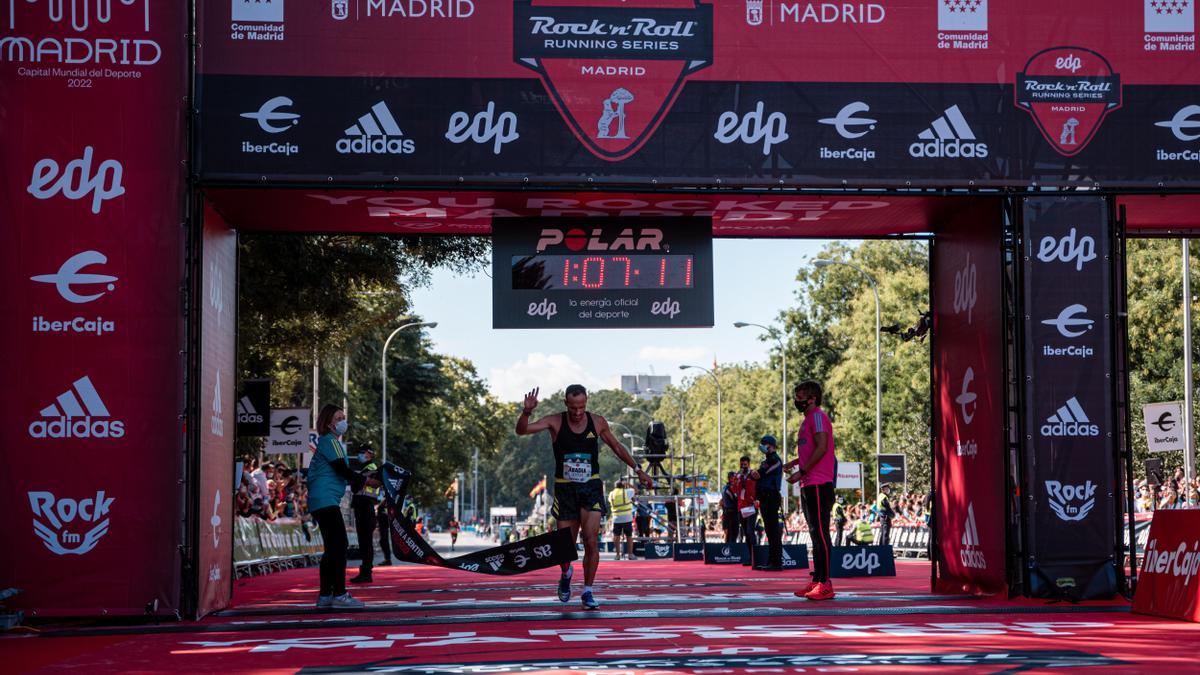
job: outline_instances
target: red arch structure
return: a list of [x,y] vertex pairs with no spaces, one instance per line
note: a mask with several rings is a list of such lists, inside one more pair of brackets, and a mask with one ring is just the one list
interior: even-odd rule
[[[0,583],[24,587],[20,605],[41,615],[205,614],[226,605],[230,595],[236,230],[464,233],[488,236],[496,218],[695,217],[710,219],[714,237],[860,237],[933,235],[936,527],[935,583],[948,587],[1093,597],[1122,589],[1120,514],[1128,448],[1121,311],[1124,237],[1196,230],[1200,168],[1193,9],[1170,13],[1115,0],[889,3],[517,0],[179,3],[45,0],[0,6],[0,109],[5,111],[0,241],[7,381],[0,402],[15,426],[0,481]],[[1054,354],[1083,344],[1092,352],[1078,364]]]

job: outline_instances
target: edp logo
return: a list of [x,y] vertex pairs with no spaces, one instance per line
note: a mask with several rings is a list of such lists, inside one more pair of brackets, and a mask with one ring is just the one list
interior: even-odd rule
[[973,309],[977,301],[977,270],[976,265],[972,263],[968,254],[966,263],[963,269],[955,273],[953,303],[953,312],[958,314],[965,310],[968,314],[968,324],[971,323]]
[[1069,54],[1066,56],[1056,58],[1055,65],[1056,69],[1063,70],[1068,70],[1073,73],[1079,70],[1082,66],[1081,59],[1073,54]]
[[1074,263],[1077,271],[1081,270],[1086,263],[1096,259],[1094,238],[1090,236],[1084,236],[1077,238],[1077,232],[1075,228],[1071,228],[1068,234],[1060,239],[1050,236],[1043,237],[1039,244],[1037,258],[1043,262],[1055,262]]
[[789,139],[789,135],[786,130],[787,117],[781,112],[772,113],[764,118],[764,104],[759,100],[755,109],[744,116],[740,116],[734,111],[725,111],[719,118],[714,138],[722,144],[729,144],[738,141],[751,145],[763,142],[762,155],[770,155],[771,147]]
[[93,214],[98,214],[104,201],[123,195],[126,189],[122,186],[123,166],[115,159],[104,160],[96,168],[96,172],[92,174],[93,146],[87,146],[81,159],[70,160],[60,174],[59,164],[53,159],[45,158],[35,164],[27,191],[38,199],[45,200],[55,196],[61,192],[63,196],[72,201],[91,196],[91,210]]
[[495,102],[489,101],[485,110],[472,116],[462,111],[456,112],[451,116],[445,137],[453,143],[460,144],[468,140],[481,144],[492,142],[493,154],[499,155],[503,145],[518,139],[517,124],[518,119],[515,113],[505,112],[495,115]]
[[544,317],[549,320],[558,313],[556,303],[544,298],[540,303],[530,303],[527,310],[528,316],[535,317]]
[[671,319],[681,312],[681,307],[679,301],[674,301],[668,297],[661,301],[656,301],[651,304],[651,315],[659,315],[666,316]]
[[866,549],[862,548],[856,553],[844,553],[842,560],[842,567],[846,570],[861,570],[870,575],[881,566],[877,553],[868,553]]

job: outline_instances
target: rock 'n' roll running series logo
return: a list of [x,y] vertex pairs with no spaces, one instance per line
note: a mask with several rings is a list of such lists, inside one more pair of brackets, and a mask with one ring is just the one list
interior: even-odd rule
[[1071,46],[1060,46],[1041,51],[1031,57],[1022,72],[1016,74],[1015,105],[1030,113],[1046,141],[1062,156],[1073,156],[1083,150],[1092,139],[1106,115],[1123,105],[1120,77],[1103,56],[1089,49]]
[[576,137],[593,155],[608,161],[620,161],[636,153],[649,140],[680,93],[687,77],[713,63],[713,6],[696,0],[654,0],[632,6],[620,0],[592,0],[587,4],[555,5],[552,1],[514,0],[514,61],[537,72],[552,100]]

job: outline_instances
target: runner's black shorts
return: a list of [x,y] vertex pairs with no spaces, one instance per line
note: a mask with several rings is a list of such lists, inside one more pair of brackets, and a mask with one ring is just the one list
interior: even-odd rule
[[579,521],[581,511],[586,511],[604,513],[606,500],[603,491],[603,482],[599,479],[591,479],[585,483],[563,482],[556,482],[554,488],[554,502],[552,508],[552,515],[556,520],[565,521]]
[[632,527],[633,524],[631,520],[630,522],[616,523],[613,524],[613,536],[616,537],[623,535],[631,537],[633,532]]

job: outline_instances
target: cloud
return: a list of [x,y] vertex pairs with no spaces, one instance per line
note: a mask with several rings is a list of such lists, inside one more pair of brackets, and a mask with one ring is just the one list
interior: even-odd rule
[[490,391],[503,401],[520,401],[526,393],[535,387],[539,387],[542,400],[547,396],[566,387],[570,384],[579,383],[590,389],[600,389],[605,384],[603,380],[588,373],[583,366],[565,354],[547,354],[536,352],[506,368],[490,368],[488,379]]
[[645,346],[640,349],[638,353],[639,360],[656,363],[666,363],[672,366],[679,364],[702,364],[711,362],[712,354],[709,348],[702,346],[674,347],[652,346]]

